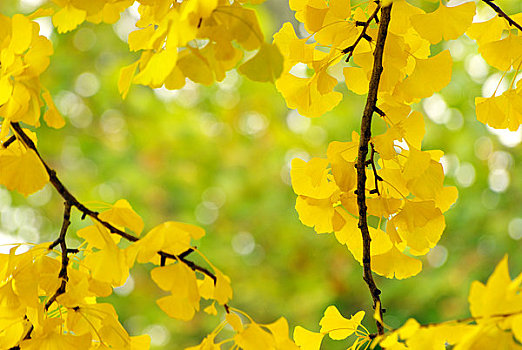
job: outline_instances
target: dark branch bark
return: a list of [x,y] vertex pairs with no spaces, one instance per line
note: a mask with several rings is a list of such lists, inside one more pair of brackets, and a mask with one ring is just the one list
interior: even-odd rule
[[[370,250],[371,242],[367,220],[367,216],[366,195],[365,191],[366,183],[366,172],[368,149],[371,136],[371,127],[372,117],[375,110],[380,79],[383,69],[382,65],[384,48],[391,15],[391,4],[390,6],[382,8],[382,12],[374,54],[374,61],[372,74],[369,86],[369,90],[361,124],[361,131],[358,154],[357,166],[357,201],[359,209],[359,221],[358,226],[361,232],[363,241],[363,277],[370,291],[373,301],[373,307],[378,309],[381,319],[382,319],[383,310],[381,306],[380,297],[381,292],[377,287],[372,275]],[[378,331],[378,334],[384,334],[384,330],[383,326],[380,322],[376,322]]]
[[361,26],[363,27],[362,31],[355,41],[355,43],[341,51],[349,56],[344,60],[348,63],[353,54],[355,49],[361,40],[364,39],[370,42],[372,39],[366,32],[370,24],[374,20],[378,23],[379,21],[377,15],[380,9],[380,3],[378,2],[376,8],[367,20],[366,22],[362,22],[358,21],[356,23],[357,26]]
[[510,17],[497,5],[492,1],[494,0],[481,0],[489,6],[497,13],[499,17],[505,18],[508,21],[509,25],[516,27],[522,34],[522,26],[515,21]]

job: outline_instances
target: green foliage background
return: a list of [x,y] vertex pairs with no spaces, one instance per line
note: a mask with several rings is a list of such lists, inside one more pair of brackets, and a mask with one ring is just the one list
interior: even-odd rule
[[[232,305],[246,311],[258,321],[268,323],[283,315],[292,323],[315,329],[324,309],[334,303],[346,315],[371,308],[371,298],[361,277],[361,268],[346,249],[339,245],[331,235],[318,235],[300,223],[294,208],[295,196],[289,184],[289,162],[294,157],[325,156],[328,142],[349,140],[352,130],[358,130],[364,97],[349,93],[341,83],[337,88],[346,95],[340,106],[321,118],[309,120],[288,109],[273,85],[249,82],[232,71],[224,82],[211,87],[189,85],[176,93],[133,85],[126,100],[122,101],[117,91],[118,69],[137,57],[115,33],[125,25],[85,25],[71,33],[51,36],[56,51],[44,80],[68,124],[61,130],[39,129],[39,146],[43,155],[80,200],[93,206],[125,197],[145,220],[147,231],[166,219],[202,225],[208,234],[197,246],[231,278],[235,294]],[[522,270],[522,256],[518,254],[522,235],[522,173],[521,130],[509,137],[520,140],[517,146],[508,147],[474,117],[474,96],[481,96],[483,86],[496,72],[483,70],[474,45],[468,38],[439,48],[449,47],[455,61],[452,82],[438,97],[416,107],[427,110],[424,149],[442,149],[446,154],[446,184],[459,186],[459,200],[446,216],[447,227],[439,246],[423,259],[424,270],[417,276],[403,281],[377,278],[386,312],[385,321],[392,327],[398,326],[411,316],[422,322],[433,322],[468,316],[467,294],[472,280],[485,280],[499,260],[507,253],[514,273]],[[145,268],[137,266],[132,273],[134,288],[129,284],[107,300],[116,306],[124,325],[131,334],[150,333],[156,348],[176,349],[195,344],[218,323],[218,319],[201,313],[189,323],[168,319],[153,302],[160,292],[150,280]],[[2,240],[46,241],[56,237],[61,221],[61,199],[48,187],[27,199],[0,188],[0,231]],[[268,39],[292,14],[284,2],[272,0],[260,7],[260,17]],[[5,14],[32,11],[31,2],[1,1],[0,10]],[[521,12],[522,5],[517,1],[498,1],[509,13]],[[507,174],[510,184],[500,192],[494,179],[504,179]],[[78,229],[86,225],[76,216],[73,228]]]

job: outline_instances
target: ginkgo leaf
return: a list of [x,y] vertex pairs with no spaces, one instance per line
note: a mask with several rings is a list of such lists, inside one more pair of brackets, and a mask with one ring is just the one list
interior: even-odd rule
[[168,295],[170,296],[163,297],[157,300],[156,302],[161,309],[169,316],[173,318],[178,319],[185,321],[191,320],[194,317],[196,309],[189,303],[185,297],[181,297],[176,295]]
[[226,314],[225,318],[228,324],[230,324],[234,330],[235,331],[238,333],[244,330],[243,324],[239,315],[233,312],[230,312]]
[[57,28],[58,33],[65,33],[74,29],[80,24],[83,23],[86,17],[86,12],[68,4],[57,12],[56,12],[52,18],[53,25]]
[[407,200],[401,211],[388,223],[395,225],[398,233],[411,249],[411,253],[415,255],[423,255],[429,251],[429,249],[434,247],[439,240],[445,227],[445,220],[439,208],[435,207],[435,203],[432,201],[415,202]]
[[262,82],[274,82],[281,75],[283,68],[283,57],[276,45],[263,43],[255,56],[238,67],[239,72],[240,72],[252,80]]
[[470,38],[476,40],[479,45],[482,45],[489,42],[499,40],[505,27],[504,19],[498,16],[494,16],[494,17],[487,21],[483,22],[472,23],[466,33]]
[[363,68],[355,67],[346,67],[342,69],[345,78],[345,82],[348,89],[359,95],[363,95],[367,93],[369,88],[369,80],[367,72]]
[[440,3],[439,7],[435,11],[431,13],[415,15],[411,17],[411,23],[420,36],[428,40],[433,44],[440,42],[444,37],[444,40],[452,40],[457,38],[464,33],[471,24],[475,13],[475,6],[474,2],[468,2],[457,6],[448,7]]
[[512,330],[514,335],[519,342],[522,342],[522,315],[519,314],[519,315],[514,316],[511,321],[511,328]]
[[212,304],[206,307],[203,311],[208,314],[211,315],[217,315],[217,310],[215,306],[215,302],[212,303]]
[[349,319],[344,318],[340,313],[336,307],[332,305],[325,310],[324,315],[319,324],[320,324],[321,328],[320,333],[328,333],[331,339],[338,340],[342,340],[355,333],[365,315],[364,311],[360,311],[354,315]]
[[125,199],[120,199],[113,205],[111,209],[105,211],[99,214],[99,218],[112,224],[117,226],[121,226],[129,228],[139,236],[143,229],[144,225],[142,218],[134,211],[129,203]]
[[411,5],[405,0],[394,0],[391,13],[391,20],[389,26],[390,31],[396,34],[405,34],[411,27],[410,18],[414,15],[424,14],[423,10],[415,6]]
[[203,280],[199,279],[197,280],[199,292],[202,298],[209,299],[213,298],[214,294],[214,288],[215,290],[214,281],[209,276],[205,275]]
[[184,320],[190,320],[199,308],[199,303],[200,297],[195,273],[184,263],[178,262],[178,263],[162,267],[157,267],[151,271],[151,276],[154,282],[163,290],[170,290],[173,295],[159,299],[157,302],[161,309],[167,313],[171,317]]
[[327,179],[329,170],[327,167],[329,160],[320,158],[313,158],[306,162],[299,158],[293,158],[291,164],[291,176],[292,186],[296,194],[319,199],[331,197],[336,188],[335,184]]
[[254,323],[250,323],[244,330],[238,333],[234,337],[234,339],[239,348],[247,350],[252,349],[273,349],[275,344],[274,343],[274,339],[272,335],[264,330],[258,325]]
[[0,105],[2,105],[7,102],[10,98],[13,90],[13,86],[10,79],[8,75],[3,75],[0,79]]
[[125,99],[131,86],[134,75],[139,63],[139,61],[137,61],[127,66],[121,68],[120,72],[120,76],[118,82],[118,90],[121,95],[122,95],[122,99]]
[[[168,48],[152,55],[147,63],[144,67],[140,67],[140,71],[134,78],[133,82],[137,84],[146,85],[155,88],[160,87],[176,65],[178,54],[177,48],[168,49]],[[129,75],[132,71],[132,67],[128,67],[128,71],[124,72]],[[121,86],[125,86],[124,82],[122,82]],[[123,88],[119,90],[124,90]]]
[[422,269],[422,262],[419,260],[408,256],[402,253],[397,248],[393,247],[389,251],[383,254],[372,256],[371,265],[372,271],[378,274],[388,278],[404,279],[418,274]]
[[[341,230],[337,231],[335,235],[339,242],[344,241],[346,245],[354,257],[358,262],[362,263],[363,253],[363,243],[361,234],[358,225],[358,220],[353,217],[344,210],[342,209],[337,209],[337,211],[342,216],[346,223]],[[382,254],[388,251],[392,248],[392,244],[387,234],[382,230],[369,227],[369,230],[371,239],[370,252],[372,256]]]
[[109,231],[105,227],[100,224],[96,223],[95,225],[91,225],[83,228],[77,231],[77,235],[85,240],[89,245],[98,249],[104,249],[108,245],[116,244],[120,241],[121,237],[117,235],[111,235]]
[[28,149],[18,154],[10,150],[16,145],[12,145],[8,149],[0,150],[0,183],[6,186],[10,190],[15,190],[26,196],[27,196],[41,189],[49,180],[48,173],[37,155],[32,149]]
[[296,344],[303,350],[319,350],[321,345],[322,340],[325,334],[310,331],[300,326],[296,326],[294,330],[293,337]]
[[283,349],[294,350],[298,350],[299,348],[293,341],[289,339],[289,330],[288,321],[284,317],[280,317],[279,319],[274,322],[270,324],[264,326],[269,329],[273,336],[276,344],[276,348]]
[[284,58],[284,71],[287,72],[298,62],[303,62],[307,63],[313,61],[315,44],[307,44],[306,39],[298,39],[298,38],[291,23],[288,22],[283,24],[282,28],[273,36],[274,40],[274,44],[276,44]]
[[10,319],[6,319],[0,320],[0,329],[2,330],[0,334],[0,347],[5,349],[9,349],[15,346],[19,341],[24,334],[25,326],[22,317],[18,321]]
[[317,84],[317,79],[307,78],[300,78],[288,73],[283,73],[281,77],[276,82],[276,87],[281,93],[285,99],[287,106],[293,109],[297,108],[300,114],[309,117],[318,117],[324,114],[338,105],[342,98],[342,94],[336,91],[332,91],[323,95],[318,91]]
[[12,19],[12,37],[10,43],[10,47],[14,52],[16,54],[21,55],[28,49],[32,39],[33,22],[24,16],[20,14],[15,14]]
[[509,89],[499,96],[493,96],[489,98],[477,97],[475,99],[477,119],[481,122],[497,129],[503,129],[507,128],[512,131],[516,131],[522,123],[522,113],[520,109],[522,106],[522,96],[519,92],[512,89]]
[[41,94],[46,103],[48,108],[44,115],[44,119],[48,126],[59,129],[65,125],[65,121],[57,109],[49,92],[45,91]]
[[322,199],[318,199],[302,196],[297,196],[295,208],[298,213],[300,221],[306,226],[313,227],[316,233],[323,233],[332,232],[333,229],[332,222],[334,214],[334,209],[333,204],[330,198]]
[[144,335],[135,336],[131,336],[130,339],[130,350],[149,350],[151,341],[151,336],[147,334],[142,334]]
[[180,254],[190,248],[191,239],[200,239],[204,234],[204,230],[196,226],[177,222],[165,222],[155,227],[143,238],[133,244],[137,250],[137,261],[140,263],[144,263],[150,261],[154,258],[158,259],[157,253],[161,250],[174,255]]
[[402,94],[406,102],[416,101],[421,98],[429,97],[434,93],[439,91],[447,85],[448,85],[451,79],[452,69],[452,59],[448,50],[445,50],[435,56],[425,59],[416,59],[415,68],[410,76],[397,86],[395,94]]
[[128,43],[130,51],[149,50],[154,49],[150,41],[152,37],[155,32],[154,26],[150,25],[142,29],[140,29],[130,32],[128,38]]
[[[508,256],[506,255],[498,264],[485,285],[477,281],[472,282],[468,298],[470,306],[470,311],[473,317],[485,317],[486,321],[488,316],[498,314],[505,314],[522,311],[522,295],[517,292],[520,287],[520,277],[513,281],[510,278],[508,266]],[[478,322],[488,322],[479,319]]]
[[230,285],[230,278],[219,271],[215,272],[216,277],[216,281],[213,298],[220,304],[223,305],[227,303],[232,297],[233,291]]
[[505,71],[509,70],[512,66],[516,67],[520,62],[522,54],[522,37],[511,35],[501,40],[489,42],[480,46],[478,50],[486,62],[490,65],[500,70]]

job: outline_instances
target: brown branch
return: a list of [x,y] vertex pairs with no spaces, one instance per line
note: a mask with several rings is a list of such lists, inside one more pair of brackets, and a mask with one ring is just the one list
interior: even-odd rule
[[[381,291],[377,287],[373,278],[371,267],[371,256],[370,252],[371,240],[367,220],[367,212],[365,188],[366,180],[366,158],[368,154],[368,147],[371,137],[371,123],[377,100],[377,96],[380,79],[383,70],[382,66],[384,47],[391,15],[391,5],[386,7],[382,8],[381,21],[379,26],[374,57],[373,71],[369,85],[369,90],[361,124],[361,132],[359,144],[357,166],[357,202],[359,209],[359,221],[358,226],[361,232],[363,241],[363,278],[369,288],[373,301],[373,307],[378,309],[381,320],[383,312],[380,300]],[[384,330],[383,326],[380,322],[376,322],[378,331],[378,334],[384,334]]]
[[[68,269],[69,259],[68,254],[72,251],[77,251],[77,249],[68,249],[66,243],[65,239],[68,228],[71,222],[70,221],[71,205],[65,200],[64,206],[64,210],[62,226],[60,232],[59,236],[47,249],[52,250],[55,246],[60,245],[61,251],[61,268],[58,275],[58,278],[61,279],[61,283],[59,287],[53,295],[49,299],[44,306],[44,310],[47,311],[50,307],[56,300],[59,296],[65,293],[68,280],[67,267]],[[30,339],[32,331],[34,330],[34,325],[31,325],[23,339]],[[10,348],[15,350],[16,348]]]
[[48,300],[45,305],[46,312],[52,304],[60,295],[65,293],[66,289],[66,285],[68,281],[68,276],[67,271],[69,260],[68,255],[69,251],[67,247],[65,238],[66,236],[67,230],[70,225],[70,219],[71,205],[66,201],[64,204],[64,211],[62,227],[60,233],[59,237],[50,245],[48,249],[51,250],[57,245],[60,245],[61,251],[61,268],[58,276],[61,280],[61,285],[53,295]]
[[370,143],[371,148],[371,152],[370,159],[365,163],[368,165],[372,165],[373,172],[374,176],[374,182],[375,188],[372,190],[370,190],[370,194],[374,194],[375,192],[380,197],[380,193],[378,187],[378,181],[383,181],[382,177],[381,177],[377,174],[377,170],[375,165],[375,161],[374,157],[376,152],[373,143]]
[[355,41],[352,45],[342,50],[343,53],[348,55],[345,61],[348,62],[352,56],[356,47],[363,38],[368,41],[371,41],[372,39],[366,32],[369,26],[374,19],[378,23],[379,21],[377,15],[381,7],[379,2],[377,2],[377,7],[367,20],[366,22],[362,22],[358,21],[356,22],[356,26],[361,26],[363,27],[362,31]]
[[[126,239],[131,242],[135,242],[140,239],[115,227],[110,223],[99,218],[99,213],[88,208],[76,199],[76,198],[65,186],[58,177],[55,170],[52,169],[44,160],[39,153],[33,141],[22,129],[18,122],[15,123],[10,123],[16,133],[25,145],[30,149],[34,151],[45,168],[51,183],[69,207],[76,207],[82,214],[82,218],[89,216],[107,228],[111,233],[116,234]],[[206,275],[211,278],[216,282],[216,276],[208,270],[186,259],[187,256],[195,250],[190,248],[178,255],[174,255],[166,252],[160,251],[156,252],[162,257],[162,263],[165,258],[170,258],[178,260],[184,263],[194,271],[198,271]],[[51,246],[50,249],[60,243],[60,238],[59,237]],[[68,251],[66,247],[64,251]]]
[[504,18],[508,21],[509,25],[512,26],[516,27],[522,34],[522,26],[515,21],[508,15],[497,5],[492,1],[494,0],[481,0],[489,6],[497,13],[499,17]]

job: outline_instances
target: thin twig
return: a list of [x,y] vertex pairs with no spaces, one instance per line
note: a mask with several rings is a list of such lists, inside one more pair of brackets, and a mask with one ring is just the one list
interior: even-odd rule
[[367,41],[371,41],[371,37],[367,35],[366,31],[371,23],[374,19],[378,24],[378,20],[377,15],[381,7],[379,2],[377,2],[377,7],[367,20],[366,22],[358,22],[355,24],[362,26],[363,26],[362,32],[360,34],[352,45],[342,50],[343,53],[348,55],[345,61],[348,62],[352,56],[356,47],[363,38],[367,40]]
[[497,5],[492,1],[494,0],[481,0],[488,5],[497,13],[499,17],[505,18],[508,21],[509,25],[516,27],[518,30],[522,32],[522,26],[515,21],[508,15]]
[[[371,240],[367,220],[367,212],[365,188],[366,180],[366,158],[368,154],[368,147],[371,137],[371,123],[377,100],[377,96],[380,79],[383,70],[382,66],[384,47],[391,15],[391,5],[386,7],[382,8],[381,21],[379,25],[378,34],[374,56],[374,61],[372,74],[369,86],[369,90],[361,124],[361,134],[359,144],[357,166],[357,201],[359,209],[359,221],[358,226],[361,232],[363,241],[363,278],[369,288],[373,301],[373,307],[378,308],[381,320],[383,312],[380,299],[381,292],[377,287],[373,278],[371,267],[371,257],[370,250]],[[378,331],[378,334],[384,334],[384,328],[380,322],[376,322]]]
[[370,190],[370,194],[374,194],[375,192],[380,197],[380,193],[378,187],[378,181],[383,181],[382,177],[380,177],[377,173],[374,156],[376,152],[373,143],[370,143],[371,149],[371,153],[370,158],[367,162],[367,164],[371,164],[372,166],[374,177],[374,182],[375,188],[372,190]]
[[[66,286],[68,281],[68,277],[67,270],[69,262],[68,254],[71,250],[67,248],[65,239],[68,228],[71,222],[70,221],[71,205],[65,200],[64,207],[64,211],[62,225],[59,236],[47,249],[52,250],[55,246],[60,245],[61,251],[61,268],[58,275],[58,278],[61,279],[61,284],[55,292],[49,299],[44,306],[44,310],[48,311],[51,305],[55,302],[58,297],[66,292]],[[32,332],[34,329],[34,325],[31,325],[23,338],[25,340],[30,339]]]

